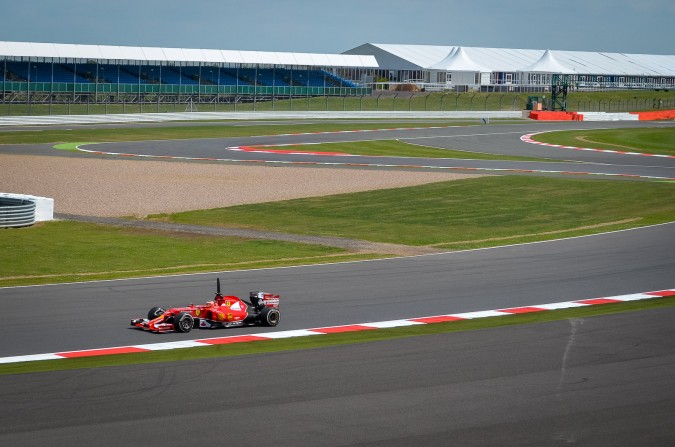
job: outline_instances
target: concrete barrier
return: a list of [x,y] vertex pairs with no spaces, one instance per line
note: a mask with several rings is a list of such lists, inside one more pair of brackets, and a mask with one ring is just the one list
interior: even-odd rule
[[530,111],[529,117],[534,120],[566,121],[581,121],[585,118],[581,115],[575,112],[553,111]]
[[638,112],[631,112],[631,114],[637,115],[640,121],[647,120],[660,120],[675,119],[675,110],[666,110],[662,111]]

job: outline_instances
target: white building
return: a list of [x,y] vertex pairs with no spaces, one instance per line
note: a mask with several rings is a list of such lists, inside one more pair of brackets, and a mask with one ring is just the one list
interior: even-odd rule
[[545,89],[551,85],[552,76],[556,74],[569,74],[573,88],[643,88],[666,89],[675,88],[675,55],[657,55],[551,50],[493,48],[448,46],[383,44],[366,43],[343,53],[354,55],[373,55],[377,61],[379,68],[368,73],[371,79],[389,83],[413,83],[428,89],[475,89],[493,91]]

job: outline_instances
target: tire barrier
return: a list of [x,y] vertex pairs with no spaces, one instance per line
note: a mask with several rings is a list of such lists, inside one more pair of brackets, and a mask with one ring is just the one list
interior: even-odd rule
[[29,199],[8,197],[0,197],[0,228],[21,227],[33,225],[36,219],[36,202]]

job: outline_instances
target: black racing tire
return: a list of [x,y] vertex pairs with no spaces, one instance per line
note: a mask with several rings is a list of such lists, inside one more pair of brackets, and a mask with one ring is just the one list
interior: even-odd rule
[[160,316],[165,313],[164,309],[160,307],[152,307],[149,311],[147,316],[149,320],[152,320]]
[[175,316],[173,320],[174,329],[178,332],[185,333],[189,332],[193,329],[194,325],[194,318],[188,313],[182,312]]
[[280,320],[280,313],[278,309],[269,307],[265,307],[260,314],[260,323],[264,326],[268,326],[272,327],[277,326]]

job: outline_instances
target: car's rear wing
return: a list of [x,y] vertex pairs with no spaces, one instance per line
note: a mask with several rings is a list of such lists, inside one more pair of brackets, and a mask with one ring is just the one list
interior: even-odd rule
[[276,294],[258,291],[252,291],[249,295],[251,303],[255,306],[267,307],[271,307],[279,309],[280,295]]

